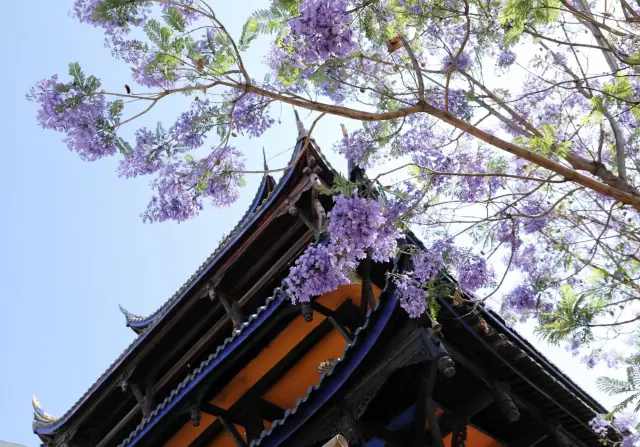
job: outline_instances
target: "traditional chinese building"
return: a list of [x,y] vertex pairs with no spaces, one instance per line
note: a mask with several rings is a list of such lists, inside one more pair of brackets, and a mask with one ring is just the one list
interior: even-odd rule
[[[174,296],[149,317],[141,317],[122,309],[127,325],[138,336],[67,413],[56,419],[42,410],[34,397],[34,431],[46,447],[99,447],[168,446],[172,447],[321,446],[341,434],[351,446],[530,447],[537,446],[580,447],[600,445],[587,422],[604,409],[493,313],[480,307],[473,311],[443,296],[438,326],[427,320],[410,320],[398,304],[398,294],[385,273],[411,268],[405,254],[384,265],[364,261],[358,270],[359,281],[318,298],[305,305],[292,305],[280,285],[292,262],[317,238],[332,204],[331,198],[318,192],[319,185],[331,185],[336,174],[298,120],[299,137],[289,167],[279,181],[265,175],[249,209],[231,233]],[[401,244],[422,244],[412,233]],[[455,288],[454,280],[442,279]]]

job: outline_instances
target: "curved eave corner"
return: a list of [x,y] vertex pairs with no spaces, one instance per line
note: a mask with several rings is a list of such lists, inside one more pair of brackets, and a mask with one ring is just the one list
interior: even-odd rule
[[56,423],[57,419],[53,416],[45,412],[41,407],[35,396],[32,397],[33,414],[34,420],[33,418],[32,427],[35,434],[39,428],[49,427]]
[[150,317],[143,317],[136,314],[132,313],[127,310],[121,305],[118,306],[123,315],[125,316],[126,326],[132,329],[138,335],[144,332],[153,322],[157,316],[157,314]]

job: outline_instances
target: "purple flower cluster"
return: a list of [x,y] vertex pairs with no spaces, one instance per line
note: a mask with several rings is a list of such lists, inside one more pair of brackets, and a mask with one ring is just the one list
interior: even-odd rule
[[204,135],[211,127],[211,108],[209,100],[197,100],[192,102],[190,110],[182,113],[171,128],[170,133],[173,141],[179,145],[191,149],[200,148],[204,143]]
[[472,292],[492,284],[494,279],[493,272],[487,264],[485,258],[473,254],[469,254],[465,256],[457,256],[457,262],[454,262],[456,267],[456,278],[462,289],[467,291]]
[[396,278],[395,281],[397,288],[400,293],[400,305],[407,313],[412,318],[418,318],[426,311],[427,293],[420,282],[413,275],[405,273]]
[[80,22],[90,24],[96,27],[103,28],[108,37],[129,32],[131,26],[139,26],[143,25],[149,16],[151,3],[150,1],[137,1],[124,3],[116,7],[108,6],[104,0],[76,0],[71,15]]
[[153,87],[157,87],[165,89],[171,89],[174,85],[174,80],[167,76],[167,74],[164,70],[162,64],[156,61],[156,54],[149,54],[139,60],[137,65],[133,70],[132,76],[135,82],[143,86],[151,88]]
[[293,45],[297,53],[299,53],[305,63],[323,63],[326,59],[344,57],[356,50],[357,46],[354,38],[354,34],[350,27],[352,16],[347,12],[348,6],[348,0],[303,0],[300,6],[300,16],[290,21],[291,35],[285,38],[285,43]]
[[151,183],[152,187],[155,191],[155,195],[151,199],[147,206],[147,210],[142,214],[143,221],[151,223],[171,220],[182,222],[197,216],[203,208],[203,204],[201,198],[193,194],[189,189],[189,186],[181,179],[187,168],[181,163],[174,163],[167,166],[160,172],[160,176]]
[[[471,111],[469,106],[469,102],[463,89],[453,88],[449,88],[449,112],[454,115],[462,119],[467,119],[471,116]],[[432,92],[426,96],[426,100],[432,105],[442,110],[445,110],[445,91],[440,91]]]
[[116,153],[115,136],[108,122],[108,111],[111,104],[106,102],[104,95],[97,93],[90,94],[77,90],[73,83],[62,84],[58,82],[57,74],[51,78],[39,81],[30,91],[29,99],[39,103],[40,107],[37,115],[37,119],[41,127],[65,133],[65,141],[70,150],[77,152],[83,160],[93,161]]
[[244,160],[240,152],[231,147],[223,147],[217,149],[204,159],[198,162],[187,163],[183,161],[177,161],[167,164],[160,170],[159,175],[152,183],[155,193],[142,216],[145,222],[160,222],[170,220],[181,222],[197,216],[203,208],[203,200],[208,197],[216,207],[227,206],[237,199],[243,176],[239,171],[244,170]]
[[340,286],[350,283],[345,266],[336,255],[334,245],[316,244],[308,247],[305,251],[296,261],[285,281],[288,294],[293,302],[307,302],[313,297],[335,290]]
[[417,318],[425,312],[426,306],[427,292],[423,287],[436,277],[436,276],[444,267],[446,259],[450,259],[456,250],[449,239],[441,239],[434,242],[430,248],[419,251],[412,256],[413,269],[412,271],[401,275],[395,279],[396,284],[401,294],[400,304],[407,312],[411,318]]
[[119,164],[118,173],[121,177],[131,178],[156,172],[164,167],[164,162],[159,153],[153,153],[160,148],[163,142],[158,140],[157,135],[145,128],[142,128],[136,131],[136,143],[131,154],[126,154],[124,158],[120,160]]
[[448,54],[443,58],[442,65],[444,71],[447,72],[455,70],[466,70],[471,64],[471,59],[466,53],[461,53],[458,57],[456,61],[454,66],[453,62],[454,56]]
[[338,286],[349,283],[348,274],[366,255],[367,249],[372,249],[374,261],[387,261],[395,247],[395,239],[393,245],[389,242],[397,233],[384,229],[386,221],[381,202],[371,199],[362,198],[355,194],[349,198],[342,195],[334,197],[335,205],[328,215],[329,223],[328,227],[329,239],[326,243],[308,247],[292,268],[285,282],[288,287],[288,292],[294,302],[308,301],[313,297],[335,290]]
[[268,99],[255,94],[246,93],[234,100],[234,105],[232,115],[232,122],[233,129],[241,133],[245,133],[252,137],[259,137],[276,122],[270,117],[268,108],[270,103]]
[[605,419],[604,415],[598,415],[589,421],[589,425],[592,431],[601,438],[605,438],[609,429],[613,427],[609,420]]
[[167,13],[169,10],[174,9],[180,12],[186,25],[194,22],[200,18],[201,14],[197,10],[195,0],[175,0],[167,4],[165,3],[161,5],[163,12]]
[[376,200],[361,198],[356,195],[349,197],[339,195],[333,198],[335,205],[328,215],[329,221],[328,229],[331,238],[331,242],[344,257],[351,260],[363,259],[366,255],[365,250],[373,245],[377,238],[379,229],[385,222],[382,210],[382,203]]
[[422,0],[410,0],[411,5],[406,2],[408,1],[404,0],[398,0],[398,4],[405,9],[406,12],[410,14],[420,14],[422,11]]
[[497,67],[502,68],[507,68],[511,66],[515,62],[516,58],[516,53],[509,50],[502,50],[498,55],[496,63]]
[[380,123],[376,123],[371,126],[369,130],[363,129],[358,129],[347,137],[343,138],[335,144],[333,149],[344,156],[350,162],[364,169],[372,168],[373,164],[373,158],[372,156],[375,151],[376,140],[372,135],[380,128]]
[[[543,215],[546,211],[542,204],[533,200],[526,200],[522,202],[521,213],[529,217],[525,217],[518,221],[522,224],[523,232],[528,234],[540,231],[546,226],[550,218],[550,214]],[[541,217],[534,217],[539,216]]]
[[620,445],[623,447],[640,447],[640,434],[637,433],[637,425],[638,423],[636,414],[621,414],[614,416],[613,423],[601,413],[589,421],[589,425],[592,430],[606,445],[609,431],[617,431],[622,437],[622,441]]
[[522,320],[526,319],[537,307],[538,302],[536,298],[536,294],[530,286],[524,284],[520,284],[513,289],[512,291],[505,295],[502,307],[502,311],[507,314],[513,314],[517,316]]

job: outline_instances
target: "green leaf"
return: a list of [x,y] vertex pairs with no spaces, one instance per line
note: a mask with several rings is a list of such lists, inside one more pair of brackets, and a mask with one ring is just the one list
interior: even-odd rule
[[166,22],[170,27],[179,32],[185,32],[185,24],[184,19],[181,13],[177,9],[173,8],[169,8],[167,12],[163,16]]
[[65,93],[70,91],[70,87],[65,84],[56,84],[55,88],[56,90],[57,91],[61,93]]
[[69,64],[69,74],[74,80],[78,85],[83,85],[85,80],[85,76],[78,62],[74,62]]
[[626,62],[631,65],[635,65],[640,64],[640,52],[632,55],[627,58]]
[[282,31],[285,27],[292,14],[284,7],[274,3],[270,9],[262,9],[256,10],[244,24],[241,37],[239,43],[242,48],[246,49],[251,42],[260,35],[271,34],[276,31]]

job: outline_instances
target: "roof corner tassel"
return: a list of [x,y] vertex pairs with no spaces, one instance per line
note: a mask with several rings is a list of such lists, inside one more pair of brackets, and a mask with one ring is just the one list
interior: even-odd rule
[[32,425],[34,430],[39,427],[49,426],[55,423],[57,420],[55,417],[43,411],[34,394],[32,397],[32,403],[34,411],[34,419]]

